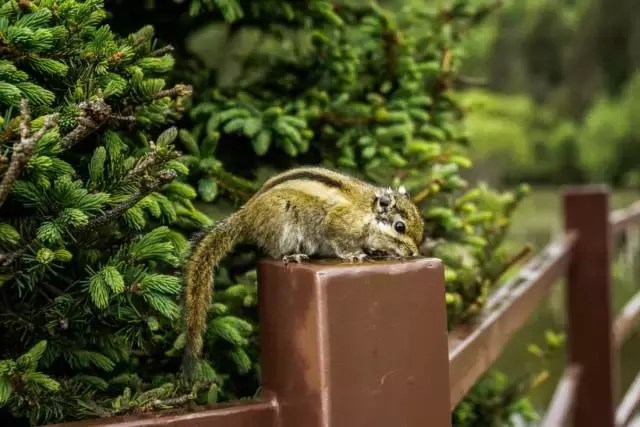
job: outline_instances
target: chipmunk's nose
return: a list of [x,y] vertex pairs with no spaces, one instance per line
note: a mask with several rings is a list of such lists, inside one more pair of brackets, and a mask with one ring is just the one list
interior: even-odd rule
[[408,251],[408,256],[414,257],[419,255],[419,250],[417,246],[409,246]]
[[405,257],[412,257],[417,255],[417,253],[415,249],[409,246],[403,251],[402,251],[403,253],[398,255]]

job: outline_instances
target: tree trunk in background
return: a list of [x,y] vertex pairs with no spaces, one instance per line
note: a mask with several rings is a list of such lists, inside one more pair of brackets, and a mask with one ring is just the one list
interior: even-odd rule
[[517,91],[522,87],[523,73],[521,57],[521,34],[519,16],[507,12],[500,14],[499,19],[497,24],[499,28],[499,35],[495,40],[490,53],[491,58],[489,64],[488,89],[494,91],[507,93]]
[[[640,24],[634,24],[633,18],[631,18],[632,24],[630,30],[628,49],[628,53],[630,58],[631,65],[634,70],[640,70]],[[640,0],[635,2],[631,2],[630,7],[630,12],[632,17],[635,16],[636,17],[640,16]]]
[[567,92],[565,111],[575,118],[580,118],[597,95],[603,90],[615,96],[640,64],[632,40],[640,38],[636,34],[640,29],[634,28],[633,19],[640,11],[636,0],[594,0],[585,12],[576,29],[576,37],[566,62]]
[[571,29],[564,21],[562,15],[562,5],[553,5],[549,4],[536,16],[536,21],[523,41],[522,49],[528,77],[527,82],[528,91],[536,104],[543,104],[549,97],[564,82],[563,56],[567,46],[571,43],[572,33]]
[[575,118],[581,117],[589,106],[592,97],[601,90],[602,86],[600,68],[595,50],[598,44],[598,33],[597,28],[599,16],[599,5],[592,3],[585,12],[577,27],[573,44],[566,59],[566,96],[560,107],[562,111]]

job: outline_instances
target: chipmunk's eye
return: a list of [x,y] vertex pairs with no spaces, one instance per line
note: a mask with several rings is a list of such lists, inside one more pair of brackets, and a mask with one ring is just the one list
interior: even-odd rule
[[389,205],[389,201],[386,199],[380,199],[379,201],[379,205],[384,208],[388,207]]
[[395,231],[402,234],[406,231],[406,227],[403,221],[398,221],[393,224]]

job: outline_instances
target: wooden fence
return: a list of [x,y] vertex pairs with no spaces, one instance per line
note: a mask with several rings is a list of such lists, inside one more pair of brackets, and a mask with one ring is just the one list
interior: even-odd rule
[[443,265],[437,258],[353,265],[344,265],[327,262],[285,266],[280,262],[262,261],[259,266],[259,285],[262,382],[264,391],[260,400],[208,407],[190,413],[125,417],[69,423],[66,427],[95,426],[134,427],[152,426],[197,427],[450,427],[452,410],[501,353],[505,345],[524,324],[539,302],[561,278],[566,278],[566,300],[568,364],[542,423],[543,427],[620,427],[628,424],[637,410],[640,397],[640,373],[617,406],[616,353],[640,318],[640,291],[614,319],[611,312],[611,268],[613,235],[640,224],[640,203],[609,214],[609,191],[604,187],[581,187],[564,192],[565,232],[492,296],[480,321],[447,334]]

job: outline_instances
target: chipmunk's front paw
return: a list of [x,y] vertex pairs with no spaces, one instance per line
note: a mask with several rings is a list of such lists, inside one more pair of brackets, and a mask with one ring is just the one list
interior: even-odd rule
[[360,252],[356,253],[353,253],[342,255],[341,258],[350,262],[354,263],[359,262],[363,262],[369,258],[367,254]]
[[305,261],[309,260],[309,256],[305,254],[292,254],[290,255],[286,255],[282,257],[282,261],[283,260],[286,265],[290,262],[302,263]]

